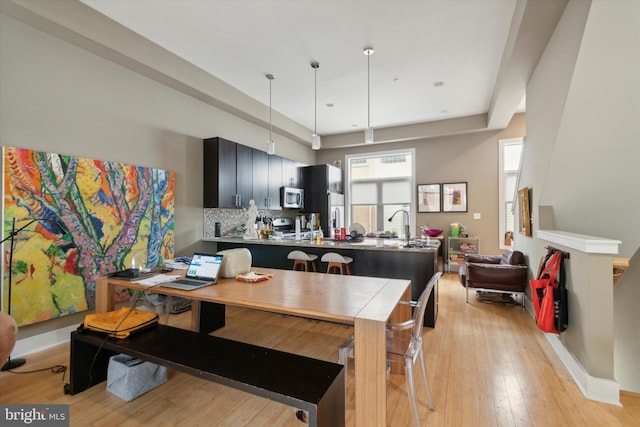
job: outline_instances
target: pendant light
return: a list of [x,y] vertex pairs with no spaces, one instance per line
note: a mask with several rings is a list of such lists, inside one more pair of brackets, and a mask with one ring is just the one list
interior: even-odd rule
[[367,73],[368,71],[367,78],[368,81],[367,86],[367,102],[368,106],[367,121],[367,126],[365,130],[365,144],[372,143],[374,139],[373,134],[373,129],[370,123],[370,56],[374,53],[374,49],[371,47],[366,47],[363,52],[367,57]]
[[269,81],[269,126],[270,124],[269,133],[269,138],[267,142],[267,154],[271,155],[275,154],[275,143],[272,138],[272,106],[271,93],[272,81],[275,77],[271,74],[266,74],[266,77]]
[[317,70],[320,64],[315,61],[311,63],[311,66],[314,70],[314,132],[312,138],[312,150],[319,150],[321,146],[321,141],[320,137],[317,133]]

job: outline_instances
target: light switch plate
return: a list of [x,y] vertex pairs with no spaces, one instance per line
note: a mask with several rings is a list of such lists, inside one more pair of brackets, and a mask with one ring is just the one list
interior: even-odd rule
[[481,213],[473,213],[473,218],[474,220],[478,220],[481,219]]

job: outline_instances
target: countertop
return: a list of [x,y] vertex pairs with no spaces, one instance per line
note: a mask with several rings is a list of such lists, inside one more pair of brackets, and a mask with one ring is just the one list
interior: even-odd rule
[[[440,245],[440,241],[434,238],[431,239],[421,238],[410,239],[410,243],[414,243],[416,247],[405,248],[406,239],[392,238],[379,239],[382,241],[382,246],[378,246],[378,238],[364,238],[361,242],[343,241],[337,241],[330,239],[324,239],[322,243],[318,245],[315,241],[305,240],[295,240],[273,239],[244,240],[242,237],[227,237],[205,239],[202,241],[212,242],[241,243],[263,245],[272,245],[298,247],[329,248],[343,249],[364,250],[389,251],[408,251],[413,252],[436,251]],[[425,247],[417,247],[421,245]]]

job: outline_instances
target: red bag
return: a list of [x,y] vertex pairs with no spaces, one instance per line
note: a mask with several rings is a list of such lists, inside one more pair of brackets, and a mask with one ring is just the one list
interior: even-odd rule
[[559,252],[554,252],[550,257],[541,270],[538,279],[529,280],[532,293],[532,297],[537,326],[545,332],[558,334],[566,329],[567,317],[567,296],[563,281],[558,279],[558,274],[561,269],[563,261],[563,254]]

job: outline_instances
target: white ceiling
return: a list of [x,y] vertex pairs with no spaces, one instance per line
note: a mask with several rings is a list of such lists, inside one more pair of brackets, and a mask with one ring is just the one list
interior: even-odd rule
[[[376,49],[371,59],[371,125],[376,128],[414,124],[488,113],[494,100],[516,6],[516,0],[434,0],[408,1],[297,0],[81,0],[87,5],[199,67],[262,103],[269,105],[269,81],[264,74],[272,73],[272,108],[309,129],[314,130],[314,71],[309,64],[314,61],[321,63],[317,73],[317,130],[322,136],[363,130],[367,123],[367,58],[362,52],[366,46]],[[511,113],[523,109],[524,80],[516,89],[519,93]]]

